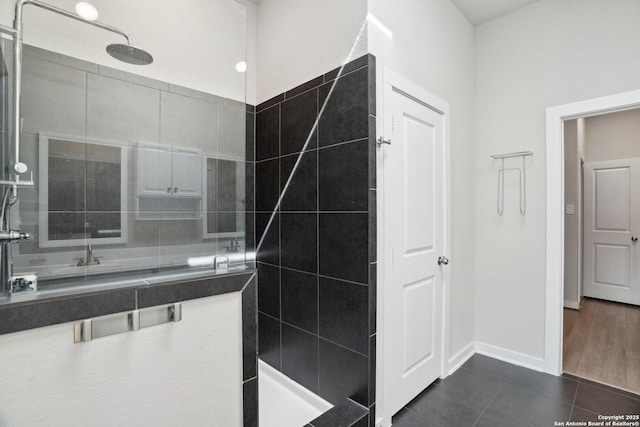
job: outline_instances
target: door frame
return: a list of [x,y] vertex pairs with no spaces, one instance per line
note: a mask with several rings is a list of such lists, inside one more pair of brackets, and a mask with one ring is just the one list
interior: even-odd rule
[[546,108],[546,285],[545,318],[545,372],[555,375],[562,375],[563,318],[564,292],[563,284],[564,272],[564,127],[564,120],[574,119],[632,109],[640,107],[640,90]]
[[[384,176],[384,158],[385,144],[377,147],[377,251],[378,257],[377,282],[377,294],[380,296],[377,301],[377,328],[379,332],[377,336],[376,369],[377,373],[376,400],[376,425],[389,426],[391,422],[390,404],[392,400],[391,380],[392,376],[390,342],[384,338],[390,331],[391,305],[384,302],[392,299],[391,286],[385,286],[385,283],[390,283],[391,270],[390,266],[391,258],[385,256],[385,230],[384,205],[385,201]],[[445,203],[443,208],[444,232],[443,255],[451,256],[451,208],[450,127],[450,104],[387,67],[383,67],[377,79],[378,85],[379,102],[377,111],[381,112],[377,121],[378,136],[388,140],[392,139],[392,126],[389,105],[385,101],[395,89],[443,115],[444,148],[443,152],[444,196]],[[440,378],[445,378],[448,374],[449,332],[450,294],[451,278],[450,267],[443,269],[442,300],[442,330]]]

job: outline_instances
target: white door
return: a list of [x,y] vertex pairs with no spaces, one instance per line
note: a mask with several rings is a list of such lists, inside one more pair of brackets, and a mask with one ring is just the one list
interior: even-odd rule
[[444,116],[409,96],[388,87],[385,96],[385,116],[390,109],[393,118],[391,146],[384,146],[384,180],[385,256],[392,261],[384,266],[391,271],[385,273],[385,286],[391,286],[391,306],[390,330],[385,339],[390,341],[392,372],[392,413],[399,410],[442,374],[442,359],[443,265],[439,267],[438,258],[444,255],[445,229],[445,153]]
[[583,274],[583,292],[585,296],[632,304],[640,305],[640,245],[637,240],[640,235],[640,158],[584,163],[584,251]]

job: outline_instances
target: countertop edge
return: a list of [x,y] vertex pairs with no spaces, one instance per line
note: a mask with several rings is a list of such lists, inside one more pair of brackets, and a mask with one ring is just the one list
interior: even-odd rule
[[224,273],[216,272],[198,277],[187,277],[181,279],[173,275],[166,281],[157,280],[152,283],[142,283],[131,286],[95,291],[85,291],[60,295],[45,296],[40,298],[0,304],[0,335],[96,317],[143,308],[208,297],[228,293],[242,291],[256,273],[255,268],[240,271]]

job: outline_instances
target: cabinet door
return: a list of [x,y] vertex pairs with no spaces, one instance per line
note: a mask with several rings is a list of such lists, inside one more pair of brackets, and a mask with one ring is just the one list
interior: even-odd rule
[[172,156],[171,147],[157,144],[147,143],[139,143],[137,155],[137,189],[138,195],[147,196],[170,196],[173,191],[171,171],[172,167]]
[[197,150],[173,147],[173,165],[172,169],[173,183],[173,195],[176,197],[201,197],[202,191],[202,158],[201,151]]

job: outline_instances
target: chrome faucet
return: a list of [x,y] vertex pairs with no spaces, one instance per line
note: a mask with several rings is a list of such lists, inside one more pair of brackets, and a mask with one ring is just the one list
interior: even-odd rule
[[92,265],[90,264],[95,263],[97,265],[101,264],[100,263],[99,258],[101,257],[94,257],[93,254],[92,245],[88,244],[85,249],[85,258],[78,258],[78,261],[77,266]]
[[230,246],[225,246],[227,253],[237,253],[240,245],[238,239],[235,237],[233,237],[230,241]]
[[86,258],[86,263],[87,265],[90,264],[93,256],[93,252],[91,244],[88,244],[86,247],[86,251],[85,253],[86,255],[85,260]]

